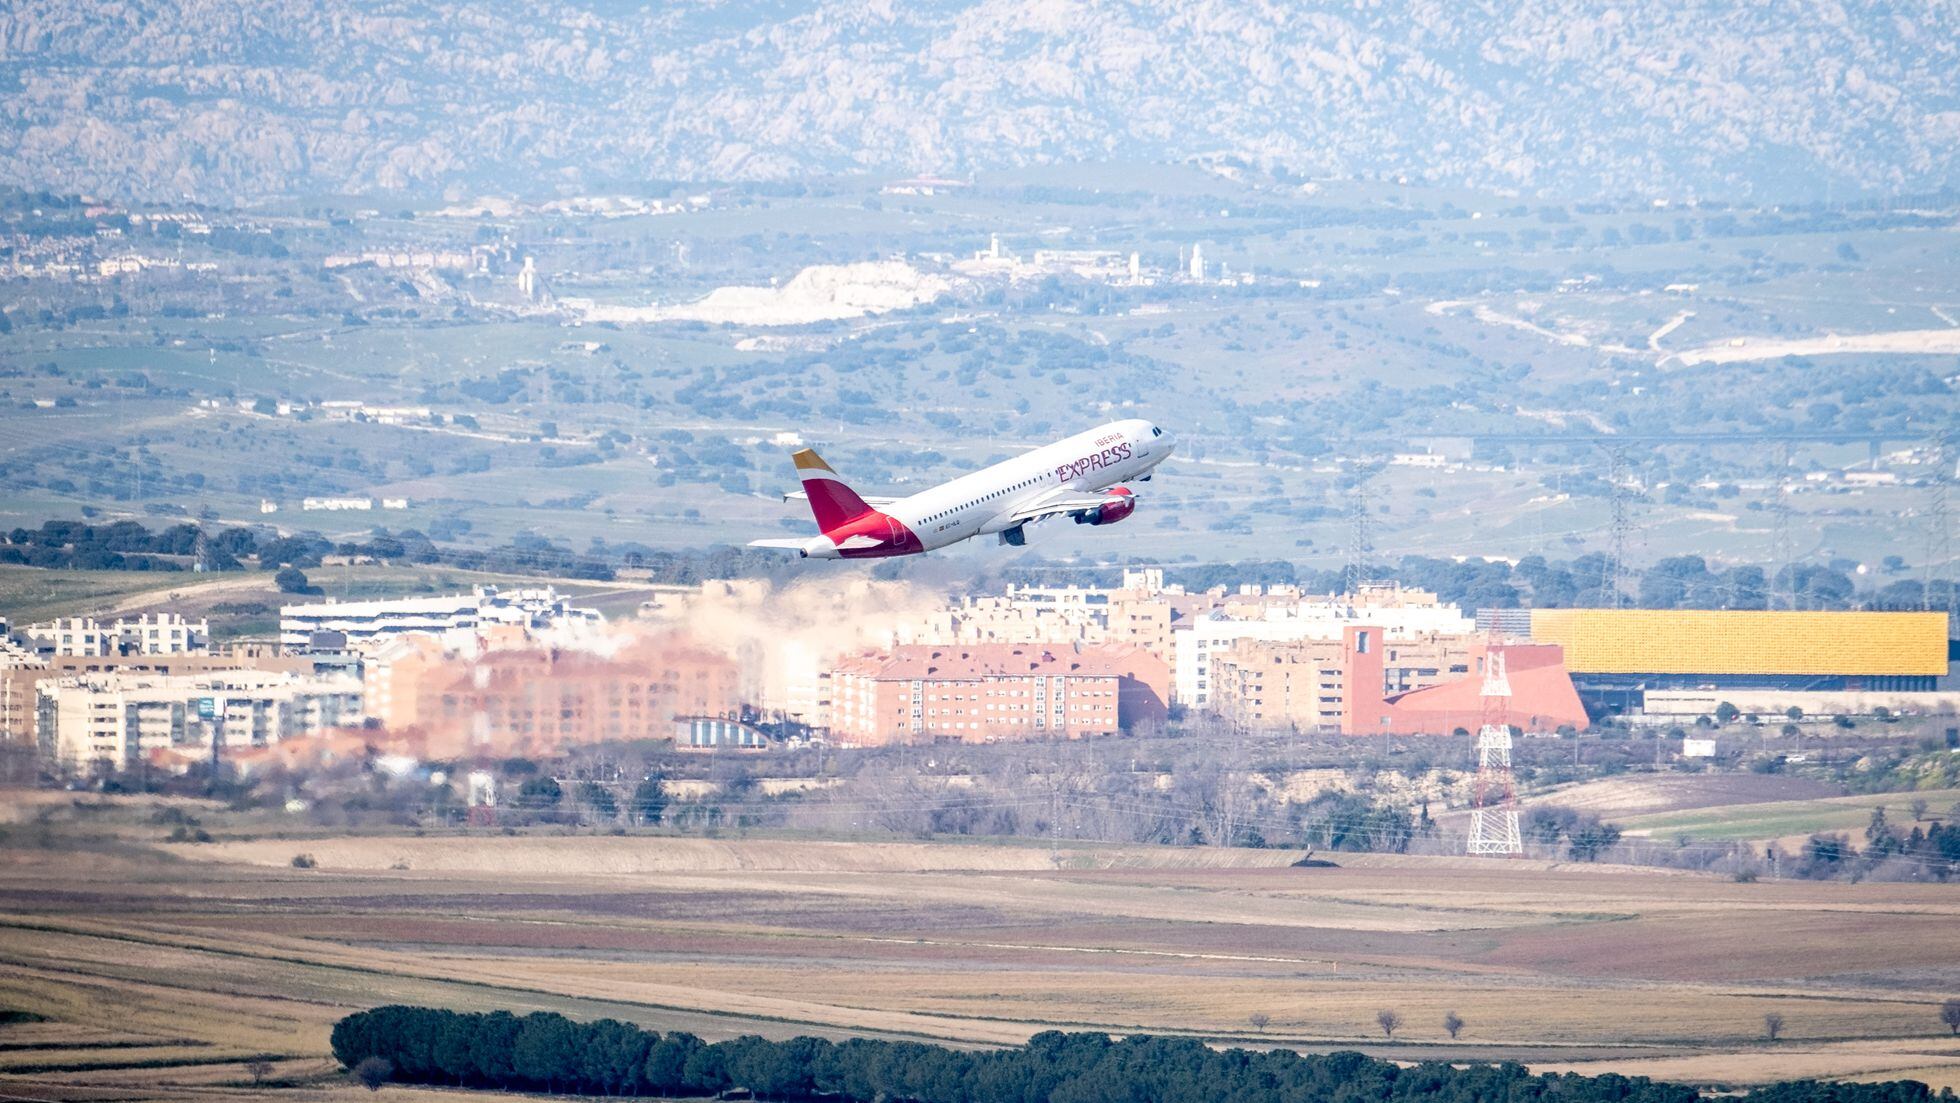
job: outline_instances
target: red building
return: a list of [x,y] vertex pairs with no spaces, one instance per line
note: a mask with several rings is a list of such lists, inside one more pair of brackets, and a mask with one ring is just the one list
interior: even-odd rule
[[1449,734],[1459,729],[1475,733],[1484,718],[1484,673],[1491,651],[1504,653],[1509,685],[1508,723],[1527,732],[1548,732],[1563,727],[1584,731],[1590,722],[1564,663],[1563,649],[1557,645],[1493,642],[1482,638],[1471,644],[1468,674],[1427,686],[1391,694],[1384,693],[1382,633],[1376,628],[1348,627],[1343,635],[1343,656],[1347,687],[1342,726],[1344,734]]
[[733,660],[675,638],[654,638],[634,643],[611,656],[546,647],[494,651],[474,659],[438,659],[391,688],[397,703],[415,722],[391,732],[414,753],[427,758],[456,758],[474,754],[549,755],[573,745],[610,741],[671,738],[676,716],[730,716],[739,712],[739,673]]
[[977,644],[973,645],[910,645],[841,662],[831,673],[830,731],[834,740],[865,745],[937,741],[985,742],[1108,735],[1166,717],[1170,682],[1169,664],[1142,648],[1124,645]]

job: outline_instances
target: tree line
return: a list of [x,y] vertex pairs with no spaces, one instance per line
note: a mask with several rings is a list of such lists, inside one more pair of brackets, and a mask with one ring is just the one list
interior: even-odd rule
[[[1861,879],[1874,875],[1887,879],[1948,880],[1960,874],[1960,824],[1935,820],[1923,829],[1916,823],[1906,832],[1888,823],[1885,806],[1875,807],[1864,833],[1865,845],[1862,850],[1853,844],[1845,833],[1817,833],[1807,839],[1790,871],[1797,876],[1815,879]],[[1926,801],[1916,798],[1916,818],[1924,814]]]
[[[486,571],[610,580],[622,569],[645,575],[653,583],[690,585],[708,579],[792,576],[807,566],[765,551],[719,545],[680,551],[595,541],[583,552],[534,534],[520,534],[496,548],[473,548],[443,542],[468,529],[467,522],[443,519],[430,524],[430,532],[374,530],[363,539],[332,542],[311,531],[282,536],[270,527],[175,525],[154,531],[130,520],[101,524],[54,519],[36,529],[14,528],[0,545],[0,563],[83,570],[182,570],[193,557],[206,570],[240,570],[252,559],[263,570],[317,568],[328,554]],[[1863,590],[1855,582],[1855,563],[1791,564],[1775,570],[1746,565],[1714,571],[1700,556],[1673,556],[1635,574],[1635,592],[1614,594],[1612,566],[1606,555],[1588,554],[1563,562],[1528,555],[1513,566],[1505,562],[1408,556],[1363,567],[1363,575],[1419,587],[1467,609],[1627,605],[1666,609],[1894,609],[1941,608],[1954,601],[1956,581],[1935,579],[1928,593],[1917,579],[1906,578],[1902,559],[1881,569],[1896,578]],[[1351,583],[1344,569],[1314,570],[1285,559],[1173,566],[1166,578],[1193,591],[1252,583],[1294,585],[1309,593],[1339,593]],[[1017,558],[976,581],[976,590],[1003,583],[1118,585],[1121,566],[1081,567]],[[922,565],[892,560],[879,569],[879,577],[908,577]]]
[[[1902,560],[1885,564],[1872,584],[1860,589],[1857,562],[1837,559],[1828,564],[1744,565],[1716,569],[1698,555],[1671,556],[1632,573],[1628,587],[1616,591],[1613,564],[1605,554],[1589,553],[1567,560],[1551,560],[1533,554],[1515,563],[1408,555],[1391,562],[1370,562],[1361,568],[1362,577],[1393,581],[1437,593],[1441,600],[1476,609],[1602,607],[1616,604],[1659,609],[1917,609],[1928,603],[1941,609],[1954,600],[1959,581],[1935,578],[1926,589]],[[1346,568],[1314,569],[1283,559],[1167,566],[1165,579],[1194,592],[1249,583],[1293,585],[1308,593],[1341,593],[1352,584]],[[1002,580],[1022,584],[1115,586],[1122,567],[1074,567],[1025,559],[1002,566]]]
[[[153,531],[138,522],[125,520],[102,524],[51,519],[36,529],[14,528],[0,542],[0,563],[75,570],[183,571],[194,565],[206,571],[244,571],[252,560],[260,569],[296,572],[321,566],[328,555],[516,574],[538,574],[605,581],[614,578],[612,558],[581,554],[538,536],[521,534],[499,547],[480,549],[440,545],[420,531],[375,529],[363,539],[335,543],[312,531],[283,536],[270,526],[207,527],[188,522]],[[279,584],[287,592],[308,592],[303,573]]]
[[[348,1015],[332,1031],[332,1052],[343,1065],[374,1086],[386,1081],[557,1093],[699,1097],[741,1091],[766,1100],[842,1103],[1102,1103],[1141,1099],[1161,1103],[1270,1103],[1302,1099],[1336,1103],[1699,1103],[1696,1089],[1640,1077],[1533,1074],[1517,1063],[1457,1065],[1432,1061],[1406,1067],[1353,1052],[1305,1056],[1288,1050],[1215,1049],[1197,1039],[1134,1035],[1119,1041],[1098,1033],[1043,1032],[1016,1048],[975,1051],[917,1042],[799,1037],[777,1042],[751,1035],[710,1044],[686,1032],[655,1033],[611,1018],[582,1024],[556,1013],[471,1013],[393,1005]],[[1916,1103],[1953,1099],[1949,1089],[1936,1096],[1922,1083],[1844,1084],[1797,1081],[1759,1089],[1743,1098],[1751,1103]]]

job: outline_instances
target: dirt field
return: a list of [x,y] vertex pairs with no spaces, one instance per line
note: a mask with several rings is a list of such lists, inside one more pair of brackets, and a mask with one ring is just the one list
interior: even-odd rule
[[1532,796],[1526,803],[1565,806],[1616,822],[1631,816],[1656,815],[1727,806],[1743,806],[1767,802],[1801,802],[1844,795],[1842,788],[1824,781],[1783,775],[1721,772],[1701,774],[1669,773],[1638,774],[1606,778],[1558,787]]
[[[550,1009],[720,1037],[739,1033],[903,1036],[1007,1044],[1049,1027],[1190,1033],[1237,1044],[1355,1047],[1398,1058],[1517,1059],[1545,1068],[1630,1072],[1733,1085],[1799,1074],[1867,1079],[1906,1075],[1960,1085],[1960,1047],[1937,1021],[1938,1002],[1960,992],[1960,961],[1951,950],[1960,893],[1945,885],[1751,883],[1677,873],[1461,859],[1342,857],[1340,869],[1292,868],[1285,852],[927,843],[874,845],[753,839],[408,837],[258,841],[113,852],[26,847],[0,850],[0,1008],[33,1011],[48,1021],[0,1026],[0,1099],[365,1098],[334,1076],[324,1043],[330,1023],[352,1009],[395,1000],[472,1009]],[[1381,1008],[1400,1010],[1408,1024],[1387,1042],[1373,1023]],[[275,1059],[267,1084],[256,1087],[243,1062],[258,1053]],[[1761,1039],[1763,1014],[1776,1011],[1789,1025],[1774,1048]],[[1453,1043],[1439,1023],[1453,1009],[1469,1024]],[[312,854],[318,868],[292,869],[293,854]]]

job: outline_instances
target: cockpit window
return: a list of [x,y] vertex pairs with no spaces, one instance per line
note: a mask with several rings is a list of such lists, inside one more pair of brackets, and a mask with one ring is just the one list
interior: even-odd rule
[[1162,431],[1160,428],[1153,426],[1152,431],[1153,437],[1161,437]]

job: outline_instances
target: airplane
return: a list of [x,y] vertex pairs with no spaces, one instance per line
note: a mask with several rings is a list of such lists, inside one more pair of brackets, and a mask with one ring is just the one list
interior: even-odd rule
[[749,546],[797,550],[800,557],[822,559],[881,558],[926,553],[979,535],[996,534],[1001,545],[1025,546],[1028,524],[1055,517],[1071,515],[1078,524],[1105,525],[1117,523],[1133,513],[1139,498],[1122,482],[1146,481],[1175,448],[1175,438],[1147,420],[1131,419],[1109,423],[903,498],[861,497],[812,448],[791,455],[804,489],[783,497],[807,499],[821,533],[817,537],[755,540]]

